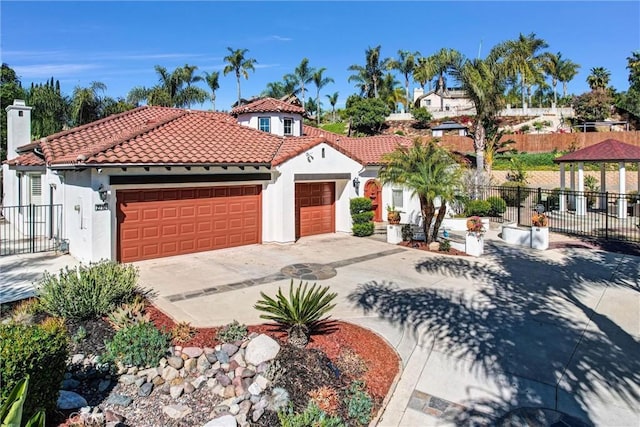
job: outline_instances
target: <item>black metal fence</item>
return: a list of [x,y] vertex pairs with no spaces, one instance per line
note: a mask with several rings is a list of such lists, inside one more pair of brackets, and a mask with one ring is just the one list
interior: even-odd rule
[[20,206],[0,206],[0,256],[28,253],[44,252],[56,250],[63,236],[62,229],[62,205],[24,205]]
[[[591,238],[632,242],[640,242],[640,197],[637,193],[625,194],[606,192],[583,192],[554,189],[548,189],[514,186],[490,187],[478,188],[477,198],[490,201],[494,207],[490,215],[493,222],[506,222],[529,227],[535,212],[545,213],[549,219],[549,227],[551,231]],[[501,198],[504,203],[498,200],[489,198]],[[504,209],[496,209],[501,204]]]

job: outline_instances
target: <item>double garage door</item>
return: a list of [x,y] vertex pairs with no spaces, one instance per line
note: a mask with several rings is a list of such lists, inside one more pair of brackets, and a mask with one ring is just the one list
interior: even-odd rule
[[118,261],[129,262],[191,253],[257,243],[261,242],[261,185],[241,186],[142,190],[123,190],[117,192],[118,247]]

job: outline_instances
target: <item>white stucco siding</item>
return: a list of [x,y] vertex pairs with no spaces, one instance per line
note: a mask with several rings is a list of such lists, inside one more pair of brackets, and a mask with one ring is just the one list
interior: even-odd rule
[[85,170],[83,171],[65,171],[61,173],[63,185],[61,186],[64,214],[63,212],[65,234],[69,242],[69,251],[74,257],[83,262],[97,261],[93,256],[92,231],[92,213],[94,192],[91,188],[91,170]]
[[270,120],[270,133],[280,136],[284,136],[284,120],[285,118],[293,120],[292,133],[285,136],[300,136],[302,135],[302,120],[300,114],[270,112],[266,112],[264,113],[254,113],[242,114],[238,116],[237,120],[240,125],[246,126],[255,129],[259,129],[259,117],[268,117]]
[[[337,232],[351,232],[351,219],[349,209],[349,203],[350,199],[357,196],[351,180],[358,175],[362,168],[361,164],[339,152],[327,144],[322,143],[316,146],[276,167],[274,174],[275,178],[266,187],[263,194],[263,242],[270,242],[287,243],[295,241],[295,175],[308,175],[303,179],[296,182],[335,182],[335,226]],[[345,177],[335,178],[330,175],[345,174]],[[315,179],[309,179],[310,174],[317,174]],[[361,189],[364,181],[361,177]]]

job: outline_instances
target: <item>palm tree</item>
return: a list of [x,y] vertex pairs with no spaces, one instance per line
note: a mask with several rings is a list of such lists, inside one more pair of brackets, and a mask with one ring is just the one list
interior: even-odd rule
[[560,71],[558,76],[558,80],[563,83],[563,97],[567,98],[567,83],[573,79],[578,74],[578,70],[580,67],[580,65],[570,60],[566,59],[561,62],[560,67]]
[[413,73],[413,76],[416,82],[420,84],[420,85],[424,92],[426,83],[429,83],[429,90],[431,90],[431,82],[437,73],[434,62],[432,56],[428,57],[421,57],[417,59],[417,63]]
[[320,90],[328,84],[330,83],[334,83],[334,79],[330,77],[323,77],[323,74],[326,69],[325,67],[318,69],[314,72],[312,76],[312,80],[315,85],[317,90],[316,93],[316,99],[315,101],[317,109],[317,124],[320,125]]
[[556,88],[558,83],[561,72],[561,68],[563,60],[562,55],[559,51],[557,54],[550,53],[546,53],[543,57],[542,67],[544,71],[551,79],[553,91],[553,101],[554,105],[557,105],[557,92]]
[[[372,98],[372,87],[364,68],[363,68],[359,70],[358,69],[356,74],[352,74],[352,75],[348,77],[348,82],[355,82],[356,86],[359,90],[359,96]],[[351,66],[349,69],[351,69],[356,66]]]
[[370,98],[373,97],[378,99],[379,93],[379,83],[383,76],[383,72],[387,65],[388,59],[380,60],[380,54],[381,46],[379,45],[374,48],[369,47],[365,52],[366,61],[364,67],[356,64],[352,65],[347,69],[350,71],[356,71],[356,74],[349,77],[348,82],[355,81],[361,84],[366,88],[366,96]]
[[249,49],[234,49],[227,47],[230,54],[222,59],[228,63],[224,68],[222,73],[226,76],[230,71],[235,73],[237,84],[237,105],[239,106],[241,102],[241,97],[240,78],[241,76],[248,80],[249,71],[255,71],[256,60],[252,58],[246,58],[245,56]]
[[212,111],[216,111],[215,103],[216,97],[216,92],[219,88],[219,78],[220,72],[216,71],[211,73],[204,72],[204,78],[211,92]]
[[[423,228],[428,244],[437,237],[437,232],[446,212],[446,200],[452,200],[460,183],[460,169],[447,151],[437,146],[433,141],[427,144],[423,144],[417,139],[411,147],[400,146],[383,157],[384,164],[379,173],[379,177],[384,184],[392,184],[402,185],[412,191],[412,195],[419,198],[423,220]],[[442,201],[440,210],[433,228],[433,234],[429,233],[435,214],[434,200],[439,196]]]
[[77,86],[74,89],[71,102],[71,119],[76,126],[92,122],[101,118],[102,112],[102,99],[99,92],[103,92],[107,89],[105,83],[93,81],[90,86],[85,88]]
[[589,85],[591,90],[595,92],[603,92],[608,86],[611,74],[606,68],[602,67],[595,67],[590,70],[590,74],[586,80]]
[[405,104],[407,113],[410,103],[410,99],[409,88],[410,78],[413,74],[414,70],[416,67],[416,59],[420,54],[418,51],[413,53],[403,50],[398,50],[398,59],[392,59],[387,62],[387,68],[396,70],[404,76],[406,102]]
[[398,101],[404,105],[405,101],[404,91],[400,85],[400,82],[396,80],[393,74],[388,71],[381,79],[379,85],[379,98],[388,105],[392,112],[396,112]]
[[337,103],[339,94],[338,92],[335,92],[331,95],[325,95],[328,99],[330,104],[332,107],[332,122],[334,122],[335,124],[336,118],[336,114],[335,107]]
[[[192,103],[195,102],[203,103],[206,99],[208,95],[203,89],[192,86],[193,84],[204,80],[202,76],[196,75],[195,72],[198,68],[197,66],[186,64],[182,67],[180,67],[175,71],[178,73],[176,77],[179,82],[179,103],[186,107],[190,108]],[[181,87],[186,84],[186,88]]]
[[299,91],[301,95],[301,99],[302,107],[305,108],[305,85],[310,83],[313,79],[313,77],[315,70],[309,66],[309,62],[308,58],[303,58],[299,66],[295,68],[294,72],[292,75],[299,85]]
[[506,66],[509,74],[519,78],[521,87],[522,104],[522,108],[525,109],[525,94],[528,90],[527,89],[536,79],[540,72],[540,68],[543,58],[540,52],[542,49],[546,49],[548,45],[543,39],[537,38],[535,33],[531,33],[526,36],[521,33],[517,39],[504,42],[501,46],[502,47]]
[[186,64],[185,67],[178,67],[171,73],[164,67],[157,65],[154,68],[158,76],[158,84],[150,88],[138,86],[131,89],[127,97],[127,101],[135,105],[144,100],[150,105],[179,107],[178,108],[188,107],[195,102],[202,103],[207,98],[208,94],[202,89],[198,87],[192,86],[192,83],[202,80],[201,76],[195,76],[194,72],[197,67]]
[[440,97],[440,111],[444,111],[444,101],[443,96],[447,89],[446,84],[445,74],[462,61],[462,54],[455,49],[443,48],[431,57],[434,74],[438,76],[438,79],[436,85],[436,91]]
[[476,111],[472,134],[476,159],[477,172],[485,171],[484,152],[486,145],[486,127],[488,123],[494,120],[502,107],[506,78],[506,73],[503,65],[500,61],[500,48],[494,48],[486,59],[467,59],[451,71],[454,76],[473,103]]
[[282,81],[271,82],[267,83],[267,87],[261,94],[261,96],[269,97],[279,99],[299,94],[299,88],[297,88],[297,81],[292,74],[288,74],[284,76]]

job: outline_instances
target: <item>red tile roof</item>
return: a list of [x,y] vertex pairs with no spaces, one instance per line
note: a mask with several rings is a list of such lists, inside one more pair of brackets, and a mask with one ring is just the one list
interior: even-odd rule
[[600,162],[604,161],[611,162],[636,162],[640,161],[640,147],[629,144],[613,139],[608,139],[599,143],[567,154],[553,160],[557,163],[572,162]]
[[295,105],[273,98],[263,98],[253,102],[233,108],[231,111],[231,115],[236,116],[246,113],[265,112],[279,112],[301,114],[301,115],[305,114],[305,110],[300,106]]
[[[281,137],[239,125],[229,114],[158,107],[141,107],[136,109],[52,135],[19,148],[23,154],[7,162],[12,166],[77,165],[201,165],[224,164],[263,164],[278,165],[323,142],[362,164],[379,164],[383,154],[392,151],[400,144],[410,144],[409,139],[397,136],[379,136],[360,138],[350,138],[315,128],[304,126],[305,137]],[[38,147],[43,156],[38,154]]]

